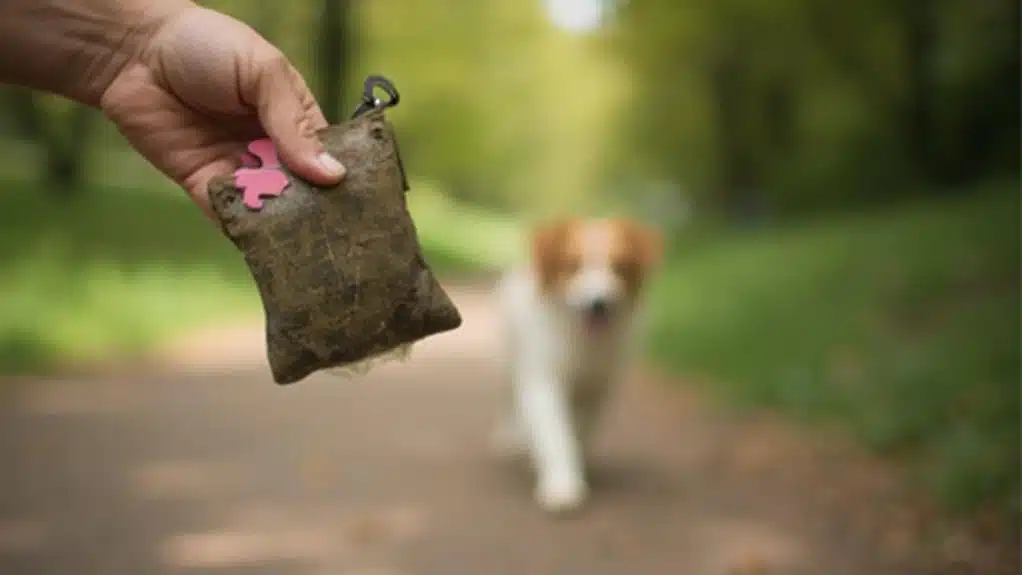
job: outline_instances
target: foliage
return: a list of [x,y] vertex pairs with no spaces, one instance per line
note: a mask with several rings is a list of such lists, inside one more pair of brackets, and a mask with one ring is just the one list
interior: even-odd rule
[[0,99],[10,111],[11,130],[18,139],[37,143],[42,152],[44,167],[41,173],[49,185],[49,189],[60,195],[74,195],[86,179],[86,165],[89,158],[89,145],[98,114],[90,108],[50,95],[34,93],[28,90],[14,87],[0,88]]
[[699,191],[703,203],[740,216],[752,209],[791,213],[819,207],[836,208],[866,202],[884,201],[921,190],[946,189],[982,179],[993,173],[1019,173],[1019,6],[1015,0],[976,2],[969,0],[869,0],[838,5],[820,0],[785,0],[767,3],[744,0],[697,0],[680,4],[667,0],[632,0],[625,12],[623,51],[630,55],[638,101],[655,103],[652,112],[635,120],[630,140],[644,161],[639,165],[654,176],[674,178]]
[[979,192],[975,199],[913,204],[893,213],[858,215],[809,223],[791,229],[712,237],[676,254],[654,299],[653,354],[660,362],[682,372],[708,375],[714,390],[738,405],[775,408],[808,422],[841,426],[881,452],[900,455],[913,463],[920,479],[954,509],[970,509],[982,504],[996,504],[1013,513],[1018,512],[1020,423],[1019,322],[1020,258],[1018,238],[1020,208],[1016,182]]
[[[608,201],[625,204],[653,182],[668,181],[699,204],[733,216],[786,215],[880,201],[942,189],[969,189],[964,183],[1019,170],[1019,4],[1014,0],[867,0],[837,5],[821,0],[780,0],[768,3],[745,0],[634,0],[621,4],[619,20],[589,37],[556,31],[542,14],[542,1],[509,2],[298,0],[288,3],[203,0],[203,4],[241,17],[282,48],[314,87],[332,116],[344,117],[359,92],[359,77],[380,72],[393,78],[406,99],[392,114],[399,127],[407,166],[413,177],[435,181],[461,200],[521,212],[530,218],[557,211],[596,211]],[[43,168],[52,174],[64,169],[62,138],[38,138],[58,161]],[[46,124],[70,126],[50,133],[81,132],[55,112]],[[26,116],[9,113],[0,118],[0,130]],[[106,175],[92,172],[94,184],[104,184]]]
[[252,284],[240,259],[194,206],[183,200],[183,194],[118,190],[90,190],[86,196],[60,202],[49,198],[36,187],[8,183],[0,201],[0,259],[5,262],[0,288],[0,365],[4,373],[41,368],[53,363],[81,361],[114,354],[138,352],[169,331],[259,309]]
[[[613,119],[628,99],[628,81],[619,59],[611,58],[598,39],[568,37],[556,31],[544,19],[539,2],[463,2],[447,0],[423,4],[401,0],[381,0],[370,2],[345,1],[347,50],[357,45],[358,53],[347,58],[352,68],[344,73],[343,94],[349,108],[360,90],[362,76],[380,72],[393,80],[403,95],[403,104],[389,113],[398,127],[407,168],[414,177],[437,181],[457,199],[487,206],[524,211],[531,217],[587,202],[600,181],[603,157],[615,153]],[[337,80],[326,78],[334,70],[321,42],[309,40],[336,36],[338,29],[327,30],[327,8],[334,8],[338,0],[297,0],[286,5],[228,0],[208,0],[203,3],[255,24],[267,31],[332,108]]]
[[430,180],[439,181],[458,198],[490,206],[521,211],[531,217],[586,203],[598,181],[601,162],[607,153],[614,153],[614,118],[627,98],[627,78],[615,59],[608,59],[591,38],[564,36],[543,19],[539,2],[461,2],[450,0],[421,5],[398,0],[380,0],[363,4],[366,41],[365,69],[390,74],[407,98],[391,115],[400,128],[403,150],[407,150],[409,169]]

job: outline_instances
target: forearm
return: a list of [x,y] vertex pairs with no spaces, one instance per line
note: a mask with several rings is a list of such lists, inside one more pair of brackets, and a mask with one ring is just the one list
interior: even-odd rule
[[190,0],[0,0],[0,83],[15,84],[62,95],[91,106],[97,106],[106,88],[116,76],[142,49],[145,41],[166,17],[190,5]]

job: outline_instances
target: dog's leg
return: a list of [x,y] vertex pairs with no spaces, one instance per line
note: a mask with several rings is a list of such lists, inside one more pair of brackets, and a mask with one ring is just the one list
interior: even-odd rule
[[576,394],[573,403],[574,422],[577,436],[581,446],[583,458],[588,458],[596,429],[603,413],[605,403],[609,394],[611,381],[609,377],[598,377],[579,382],[576,388]]
[[516,395],[515,380],[512,369],[508,366],[502,378],[497,399],[497,411],[495,420],[490,433],[489,441],[491,452],[498,457],[507,458],[514,458],[528,454],[528,437],[521,416]]
[[561,512],[576,509],[583,504],[588,494],[579,445],[571,419],[571,408],[563,386],[556,378],[542,373],[533,373],[519,379],[516,384],[520,412],[525,426],[537,479],[535,496],[539,504],[548,512]]
[[575,410],[575,427],[582,455],[584,459],[589,459],[592,449],[593,439],[600,415],[599,405],[595,402],[588,402],[577,406]]

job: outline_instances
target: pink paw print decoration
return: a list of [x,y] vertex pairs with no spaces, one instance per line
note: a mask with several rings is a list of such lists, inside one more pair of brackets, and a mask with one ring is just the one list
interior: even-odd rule
[[281,165],[271,139],[261,139],[251,142],[248,147],[249,154],[243,156],[243,167],[235,171],[235,186],[242,191],[243,204],[251,210],[259,210],[263,205],[263,198],[280,196],[290,184],[288,177],[281,169]]

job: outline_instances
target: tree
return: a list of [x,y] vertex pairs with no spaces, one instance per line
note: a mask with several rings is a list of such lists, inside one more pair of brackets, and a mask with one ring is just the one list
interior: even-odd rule
[[[700,203],[734,218],[754,217],[771,204],[768,194],[776,164],[789,161],[799,146],[798,126],[807,58],[796,0],[765,4],[741,0],[693,0],[682,5],[664,0],[637,0],[630,3],[626,23],[634,31],[627,49],[633,51],[638,101],[657,102],[634,126],[641,154],[654,159],[665,176],[687,184],[682,189],[704,189]],[[694,156],[698,150],[709,150],[709,154]],[[703,111],[687,102],[702,103]]]
[[9,89],[3,93],[8,109],[12,110],[18,135],[40,145],[44,155],[43,177],[49,191],[57,194],[67,195],[80,191],[84,182],[88,145],[95,123],[95,111],[85,106],[68,102],[66,107],[58,110],[48,109],[44,106],[40,95],[24,89]]
[[[819,0],[805,0],[808,12],[813,15],[814,39],[834,70],[844,75],[848,85],[872,105],[876,123],[893,126],[911,173],[930,189],[943,189],[978,179],[1009,157],[1007,171],[1017,171],[1019,87],[1019,2],[1015,0],[991,0],[983,2],[968,0],[866,0],[845,9],[852,16],[837,20],[832,17],[833,4]],[[871,50],[870,38],[878,38],[877,30],[884,30],[893,48],[886,52]]]
[[345,90],[355,59],[356,41],[352,10],[352,0],[323,0],[319,31],[316,45],[317,49],[316,53],[319,83],[319,102],[328,122],[332,124],[338,123],[350,113],[345,96]]
[[1015,0],[871,0],[840,4],[819,0],[779,0],[767,3],[744,0],[631,0],[624,20],[630,40],[624,47],[633,65],[635,102],[643,104],[630,143],[657,177],[667,177],[706,190],[703,203],[733,217],[766,206],[799,210],[894,200],[910,193],[975,188],[965,185],[997,173],[1019,173],[1019,1]]

